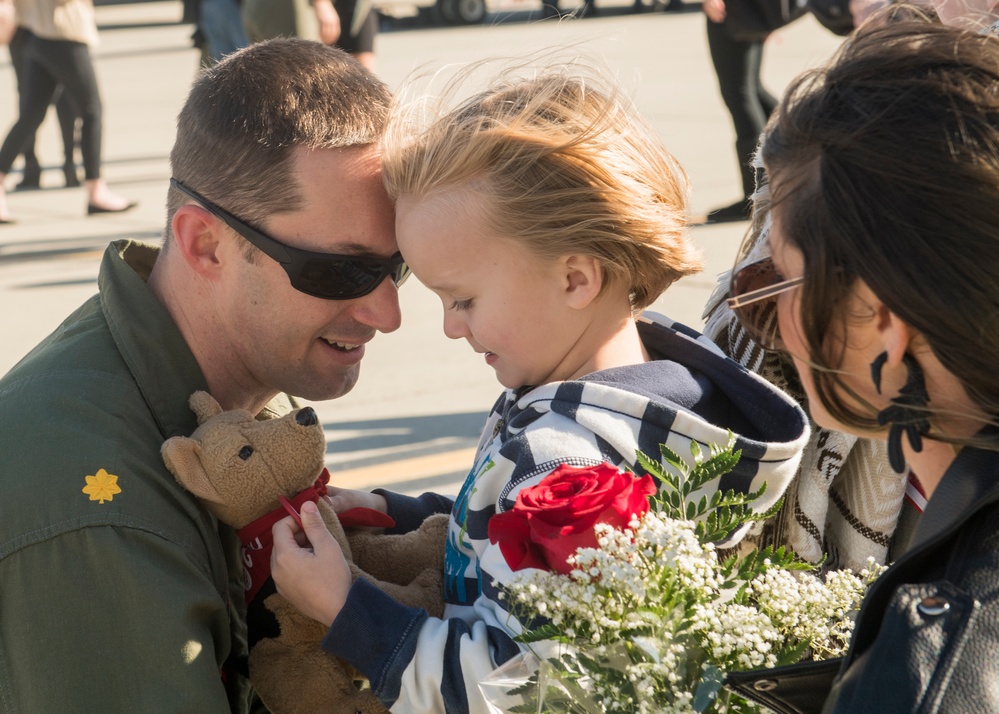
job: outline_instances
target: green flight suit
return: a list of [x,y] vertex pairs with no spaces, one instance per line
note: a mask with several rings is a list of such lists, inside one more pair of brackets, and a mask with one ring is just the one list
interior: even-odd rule
[[[109,245],[99,273],[98,291],[0,381],[0,711],[31,714],[69,712],[245,712],[262,708],[236,665],[246,654],[245,612],[238,541],[232,529],[220,524],[177,484],[160,459],[160,446],[170,435],[189,435],[198,425],[186,402],[193,391],[207,388],[202,372],[170,316],[144,283],[159,250],[127,240]],[[287,410],[287,399],[277,399],[265,411]]]

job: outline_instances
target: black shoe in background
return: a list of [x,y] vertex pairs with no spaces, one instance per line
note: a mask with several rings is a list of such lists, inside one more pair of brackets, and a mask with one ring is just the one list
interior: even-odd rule
[[25,166],[22,173],[22,180],[15,186],[14,191],[20,191],[35,190],[40,189],[40,183],[41,169],[39,164]]

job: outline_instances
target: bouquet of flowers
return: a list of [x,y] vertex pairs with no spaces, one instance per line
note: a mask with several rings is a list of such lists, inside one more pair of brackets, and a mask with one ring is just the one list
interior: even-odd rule
[[[759,708],[722,687],[725,672],[794,663],[804,657],[829,658],[845,652],[862,595],[884,568],[872,564],[860,573],[833,571],[821,577],[783,548],[767,548],[721,558],[715,545],[739,527],[774,514],[753,512],[752,505],[763,493],[718,492],[695,500],[690,495],[734,468],[740,456],[732,438],[724,449],[712,444],[708,456],[693,442],[691,465],[662,445],[662,463],[639,453],[639,464],[648,472],[640,477],[607,464],[586,468],[562,466],[533,488],[521,491],[512,510],[493,517],[488,532],[513,570],[527,570],[505,587],[511,613],[526,628],[519,640],[530,645],[530,653],[498,670],[481,689],[500,712],[753,712]],[[512,667],[522,671],[511,678]]]

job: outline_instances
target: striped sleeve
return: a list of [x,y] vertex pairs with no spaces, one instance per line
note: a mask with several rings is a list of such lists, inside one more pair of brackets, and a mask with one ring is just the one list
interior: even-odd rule
[[[396,714],[413,714],[431,711],[451,714],[488,712],[477,685],[497,667],[521,651],[512,635],[521,628],[506,612],[497,596],[497,587],[485,588],[463,617],[431,618],[422,610],[404,606],[365,581],[359,580],[353,584],[346,604],[324,638],[323,647],[328,653],[344,659],[369,678],[374,693],[385,706]],[[481,556],[480,565],[484,571],[491,566],[510,573],[497,547],[491,546]]]

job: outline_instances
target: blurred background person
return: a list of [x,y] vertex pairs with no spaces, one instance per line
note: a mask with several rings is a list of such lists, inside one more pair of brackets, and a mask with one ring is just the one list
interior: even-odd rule
[[203,56],[207,64],[217,62],[224,56],[249,44],[245,30],[240,6],[236,0],[200,0],[198,4],[198,13],[197,26],[203,42]]
[[278,37],[298,37],[306,39],[318,40],[320,35],[316,20],[316,15],[313,11],[310,0],[242,0],[241,7],[243,24],[249,42],[254,43]]
[[[338,0],[335,4],[330,0],[313,0],[313,5],[320,28],[320,40],[327,44],[334,44],[348,52],[371,71],[375,70],[374,41],[378,28],[378,16],[369,0]],[[329,10],[334,11],[339,21],[339,34],[334,36],[334,20]]]
[[181,22],[194,24],[195,28],[191,38],[193,44],[201,53],[201,66],[207,66],[216,62],[224,56],[250,43],[244,26],[241,6],[238,0],[182,0],[183,9]]
[[[63,172],[65,187],[76,187],[80,186],[75,159],[76,134],[78,114],[69,96],[59,85],[54,94],[53,99],[60,128],[64,150]],[[27,96],[26,85],[26,54],[30,31],[25,27],[18,25],[8,45],[17,86],[19,99],[19,111],[25,111],[23,103]],[[33,190],[41,187],[41,165],[35,151],[35,135],[31,134],[26,140],[22,150],[23,161],[22,178],[14,190]]]
[[[301,37],[307,39],[316,39],[328,45],[334,45],[349,53],[369,70],[375,71],[374,41],[378,30],[378,14],[368,0],[339,0],[335,3],[329,0],[273,0],[243,0],[243,18],[248,38],[253,43],[276,37]],[[358,10],[365,16],[356,20]]]
[[16,0],[15,5],[20,23],[30,30],[25,46],[24,84],[19,117],[0,147],[0,221],[10,222],[3,182],[29,137],[33,137],[44,119],[57,88],[61,85],[81,114],[81,150],[84,164],[88,215],[120,212],[133,208],[136,204],[112,192],[101,175],[102,107],[97,81],[89,49],[99,41],[92,0]]
[[735,149],[740,173],[742,197],[732,204],[709,211],[704,221],[709,224],[748,220],[751,212],[751,199],[756,183],[752,160],[760,136],[770,115],[777,106],[777,98],[764,88],[760,76],[766,35],[741,34],[730,20],[727,3],[749,2],[744,0],[704,0],[703,8],[706,19],[708,47],[722,98],[731,117],[736,136]]

